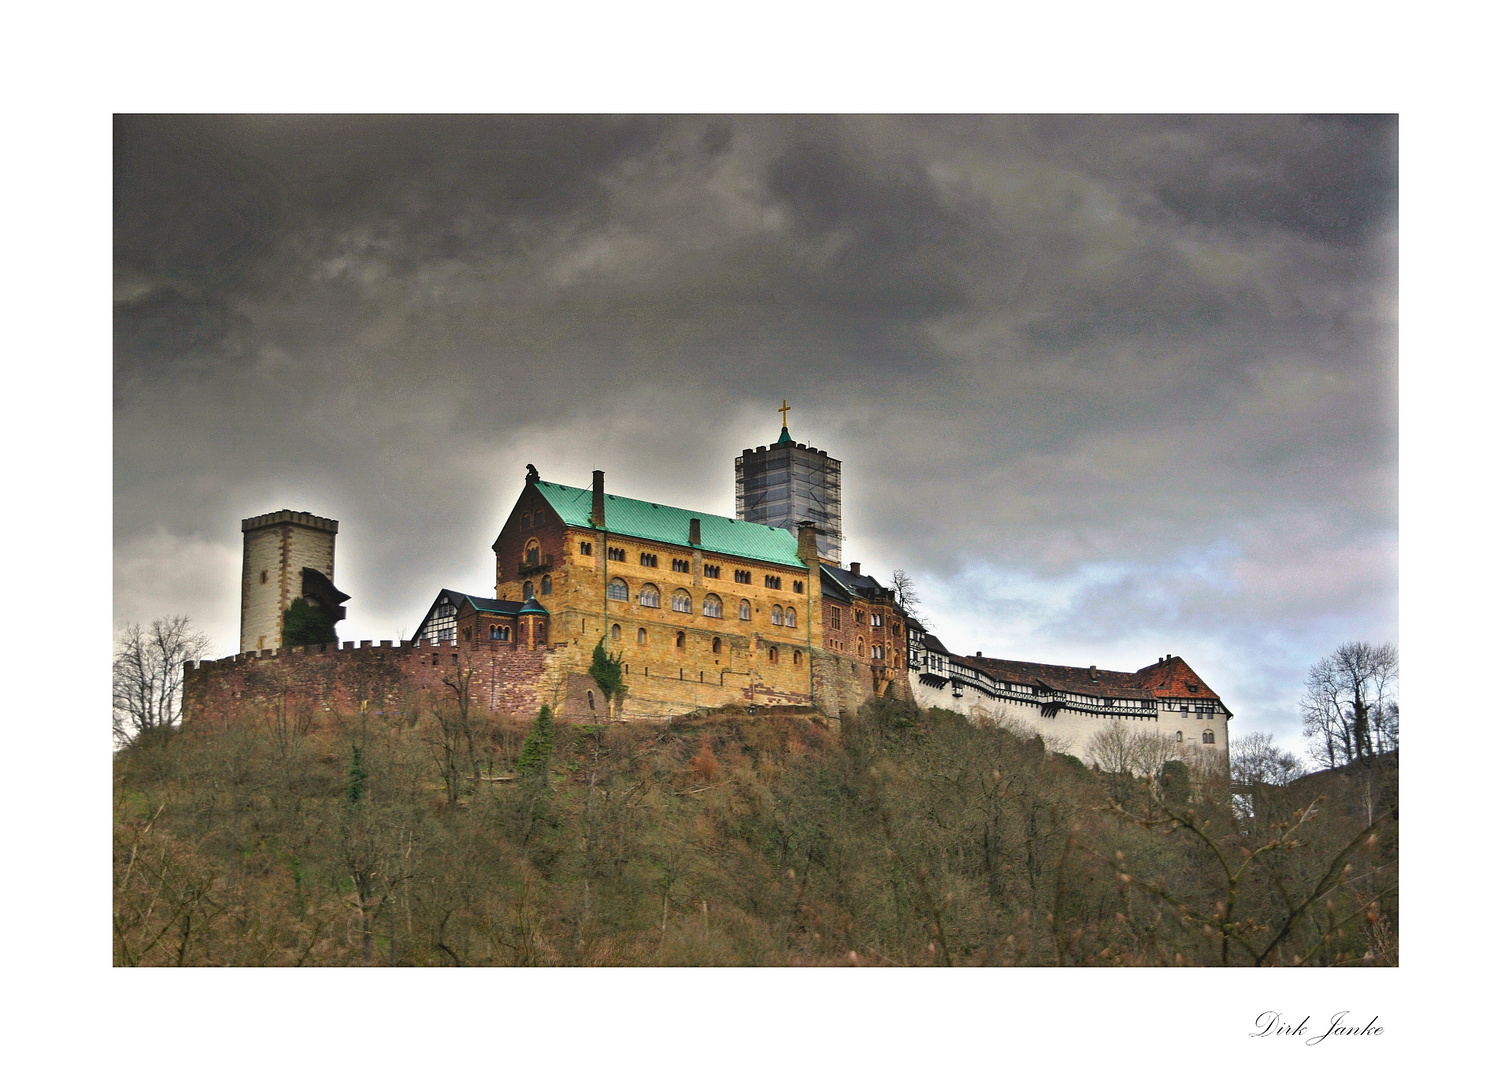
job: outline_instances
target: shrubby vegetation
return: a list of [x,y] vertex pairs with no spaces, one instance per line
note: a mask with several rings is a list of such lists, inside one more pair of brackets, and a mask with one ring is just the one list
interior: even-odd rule
[[300,597],[294,599],[283,615],[283,631],[282,640],[285,648],[323,644],[336,641],[335,621],[322,608]]
[[512,722],[460,712],[461,694],[405,710],[326,719],[269,712],[223,728],[197,725],[134,743],[116,755],[114,934],[116,964],[396,965],[687,964],[1041,965],[1396,964],[1396,757],[1389,753],[1302,780],[1272,745],[1237,746],[1246,769],[1236,800],[1227,779],[1173,765],[1142,781],[1133,760],[1123,772],[1095,771],[1031,738],[945,712],[880,700],[832,731],[801,710],[734,711],[646,725],[555,726],[549,712]]

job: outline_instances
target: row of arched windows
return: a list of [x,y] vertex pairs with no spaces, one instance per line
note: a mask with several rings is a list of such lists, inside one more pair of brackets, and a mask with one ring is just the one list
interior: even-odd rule
[[[655,584],[647,583],[641,587],[636,599],[640,607],[655,609],[661,607],[661,593]],[[630,586],[624,579],[616,577],[607,582],[606,593],[607,599],[623,602],[630,601]],[[675,612],[690,614],[694,611],[692,595],[683,589],[677,589],[672,593],[669,607]],[[712,618],[723,618],[723,600],[716,593],[705,594],[702,604],[702,615]],[[779,606],[773,609],[772,624],[796,627],[796,611],[791,608],[785,610]],[[753,610],[749,600],[741,599],[738,606],[738,619],[749,621]],[[543,581],[543,591],[550,591],[545,588]]]
[[[779,660],[779,649],[774,646],[769,648],[768,653],[768,662],[776,664]],[[801,666],[803,654],[801,650],[794,649],[792,655],[792,663],[796,666]]]
[[[622,631],[620,624],[612,624],[610,630],[609,639],[613,642],[621,641]],[[648,637],[646,628],[642,627],[636,630],[636,645],[643,645],[647,643]],[[711,652],[717,655],[722,653],[723,649],[722,639],[716,636],[711,641]],[[677,630],[675,642],[676,648],[683,649],[686,645],[686,632]]]

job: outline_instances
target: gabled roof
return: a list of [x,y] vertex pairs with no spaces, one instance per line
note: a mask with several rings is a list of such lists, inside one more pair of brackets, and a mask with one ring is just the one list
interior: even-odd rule
[[1219,698],[1215,693],[1180,656],[1172,656],[1153,665],[1147,666],[1134,673],[1134,677],[1157,697],[1206,698]]
[[[500,600],[490,597],[481,597],[443,588],[436,599],[447,598],[455,608],[460,609],[465,602],[479,612],[489,614],[514,615],[518,613],[522,605],[519,601]],[[434,601],[428,611],[435,609]]]
[[[804,569],[805,565],[797,553],[797,538],[784,529],[625,497],[606,494],[604,507],[605,527],[608,533],[684,547],[696,547],[703,551]],[[591,529],[592,491],[539,480],[534,487],[566,525]],[[701,544],[689,545],[689,523],[692,518],[700,519]]]
[[856,575],[843,568],[821,564],[821,575],[833,581],[837,587],[850,596],[876,601],[884,599],[887,588],[870,575]]

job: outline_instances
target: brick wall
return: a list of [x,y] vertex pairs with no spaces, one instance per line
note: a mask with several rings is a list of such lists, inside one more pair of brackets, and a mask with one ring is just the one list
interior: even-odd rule
[[300,647],[278,653],[271,650],[185,665],[184,723],[232,720],[248,708],[265,708],[278,704],[320,712],[357,712],[366,700],[369,709],[423,710],[437,695],[456,700],[442,679],[459,671],[470,672],[469,699],[475,708],[524,717],[534,713],[545,698],[547,654],[499,644],[417,645],[363,642],[357,648],[352,644]]

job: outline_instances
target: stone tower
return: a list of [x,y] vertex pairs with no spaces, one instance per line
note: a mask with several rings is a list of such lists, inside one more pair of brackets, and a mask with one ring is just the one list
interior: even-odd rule
[[240,652],[282,648],[283,613],[297,597],[324,608],[334,621],[345,617],[345,608],[340,606],[349,596],[336,590],[332,582],[334,571],[334,547],[338,521],[286,509],[242,520],[243,552]]

